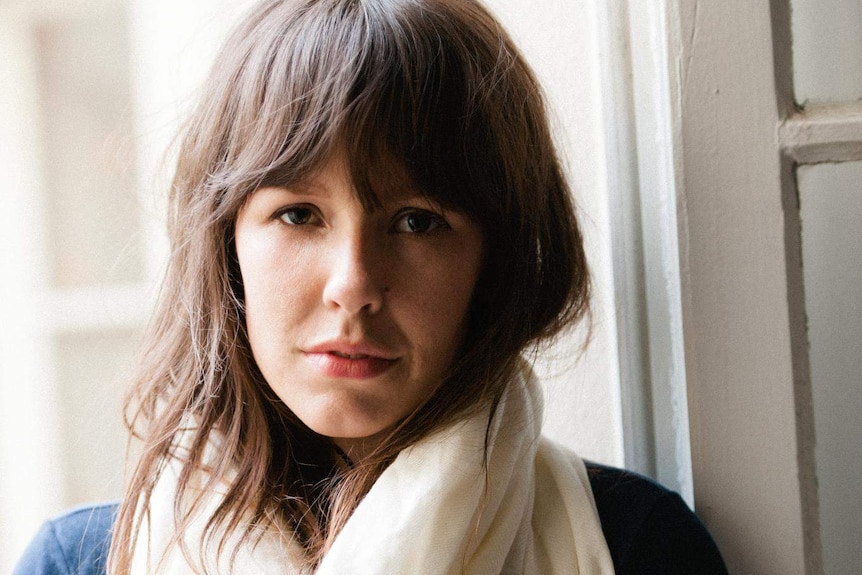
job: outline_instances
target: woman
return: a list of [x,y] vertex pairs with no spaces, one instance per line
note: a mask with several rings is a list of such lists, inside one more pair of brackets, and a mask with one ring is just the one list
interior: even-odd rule
[[479,573],[724,573],[720,557],[702,527],[675,495],[630,474],[583,464],[576,456],[540,437],[541,394],[524,357],[585,315],[589,297],[588,272],[568,187],[560,169],[536,79],[498,23],[473,0],[266,0],[255,7],[223,47],[185,134],[171,196],[169,271],[133,393],[131,425],[145,445],[120,505],[83,509],[48,524],[20,564],[19,573],[85,572],[90,573]]

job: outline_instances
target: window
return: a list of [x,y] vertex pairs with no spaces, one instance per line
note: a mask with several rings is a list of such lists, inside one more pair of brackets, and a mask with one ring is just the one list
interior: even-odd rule
[[[826,479],[823,456],[849,442],[859,444],[859,423],[843,421],[834,439],[814,433],[841,413],[819,400],[826,381],[820,371],[821,343],[816,339],[826,316],[818,317],[824,294],[815,283],[836,282],[827,262],[812,260],[824,238],[816,223],[825,211],[823,194],[842,192],[842,181],[855,167],[808,168],[808,164],[862,159],[862,110],[857,101],[843,102],[862,93],[855,58],[861,31],[858,2],[813,3],[800,0],[763,3],[738,0],[718,3],[669,1],[666,5],[671,86],[675,90],[676,152],[683,316],[696,507],[718,540],[731,572],[774,573],[850,573],[858,562],[858,555],[840,555],[844,536],[858,541],[858,524],[837,538],[826,502],[843,496],[817,479]],[[817,91],[828,87],[822,74],[842,76],[842,85],[829,93],[830,106],[814,102]],[[829,221],[835,243],[842,234],[858,237],[858,225],[839,229],[839,221]],[[846,255],[858,250],[838,243],[827,248]],[[827,329],[858,326],[858,315]],[[858,484],[858,470],[849,467],[842,472]],[[862,196],[854,194],[850,203],[857,206]],[[856,496],[848,494],[843,500],[849,506]]]

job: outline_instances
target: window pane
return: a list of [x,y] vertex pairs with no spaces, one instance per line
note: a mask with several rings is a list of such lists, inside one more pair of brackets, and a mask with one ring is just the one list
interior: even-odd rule
[[63,287],[134,281],[141,279],[138,211],[135,188],[134,152],[132,148],[132,116],[125,16],[119,7],[43,19],[34,28],[40,94],[43,174],[46,197],[46,222],[53,285]]
[[133,331],[100,333],[69,333],[56,336],[53,342],[63,465],[65,478],[66,506],[80,503],[115,499],[121,497],[126,445],[126,436],[122,421],[122,403],[136,350],[137,338]]
[[862,499],[857,495],[862,472],[862,354],[859,349],[862,338],[862,191],[862,162],[842,164],[827,164],[799,168],[799,179],[802,225],[803,260],[815,420],[817,469],[825,572],[836,575],[857,573],[862,561]]
[[809,102],[835,102],[850,101],[862,98],[862,3],[858,0],[793,0],[792,5],[795,80],[797,101],[801,103]]

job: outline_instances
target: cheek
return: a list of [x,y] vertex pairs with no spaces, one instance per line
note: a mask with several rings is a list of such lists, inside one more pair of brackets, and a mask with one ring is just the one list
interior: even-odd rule
[[[281,352],[302,318],[302,314],[311,309],[310,300],[314,296],[309,265],[303,263],[303,251],[294,249],[287,258],[284,250],[277,249],[265,242],[255,242],[247,236],[242,243],[238,242],[237,251],[244,291],[245,321],[249,340],[254,358],[264,373],[270,370],[283,354]],[[302,275],[297,270],[306,270]]]
[[425,364],[434,364],[436,371],[447,369],[462,342],[469,310],[480,267],[480,253],[477,249],[467,253],[461,253],[456,257],[441,257],[426,261],[421,272],[415,270],[409,276],[412,296],[411,317],[409,321],[402,322],[408,329],[412,328],[414,340]]
[[263,233],[246,233],[237,237],[236,248],[247,307],[266,308],[281,308],[290,309],[291,301],[301,301],[309,295],[312,288],[313,264],[316,258],[312,250],[300,243],[288,243],[280,240],[277,234],[267,233],[265,229]]
[[245,298],[246,320],[250,332],[260,325],[260,321],[273,312],[275,305],[275,294],[279,292],[287,280],[278,268],[273,266],[271,257],[266,253],[244,243],[245,250],[238,250],[241,276],[244,288]]

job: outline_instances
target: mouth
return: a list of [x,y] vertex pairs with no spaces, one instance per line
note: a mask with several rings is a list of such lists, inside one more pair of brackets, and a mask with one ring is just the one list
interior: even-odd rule
[[335,341],[312,346],[304,351],[305,356],[314,367],[324,376],[337,379],[366,379],[378,376],[389,370],[398,360],[398,355],[368,344],[351,344]]
[[364,359],[372,358],[373,356],[368,355],[364,354],[350,354],[344,353],[337,351],[330,351],[329,353],[337,357],[347,359],[353,360]]
[[376,345],[364,342],[352,343],[339,340],[333,340],[313,345],[304,349],[305,354],[329,354],[339,358],[353,360],[375,359],[388,360],[397,360],[398,354]]

